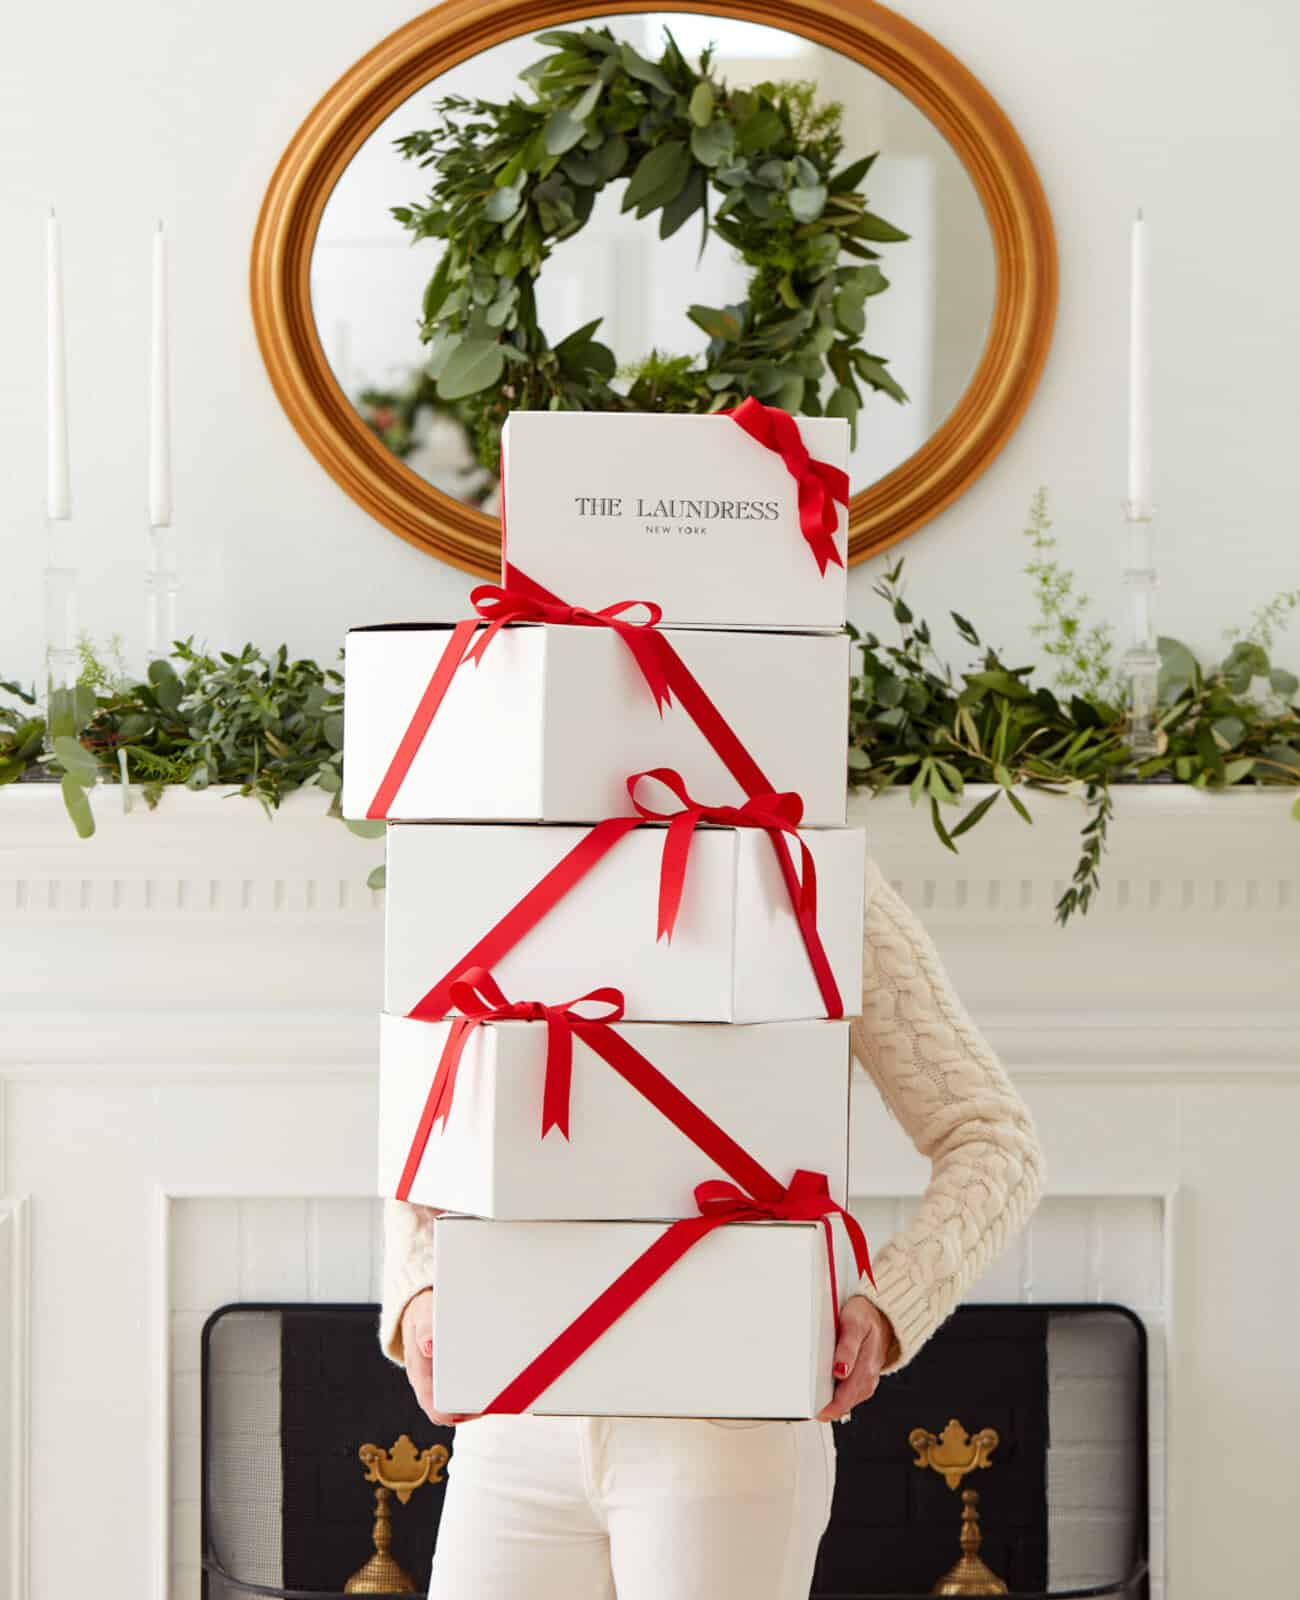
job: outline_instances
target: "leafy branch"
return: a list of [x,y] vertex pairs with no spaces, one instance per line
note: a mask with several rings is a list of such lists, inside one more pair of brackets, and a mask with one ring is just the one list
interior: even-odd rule
[[59,778],[71,817],[83,836],[95,831],[88,794],[99,783],[139,783],[151,809],[168,786],[232,785],[273,813],[288,792],[310,785],[330,795],[330,814],[339,815],[342,756],[342,674],[310,660],[292,660],[283,646],[269,657],[252,646],[213,655],[184,640],[174,645],[171,658],[152,661],[143,680],[123,676],[119,663],[107,664],[83,641],[80,682],[51,696],[49,723],[37,710],[35,693],[13,682],[0,683],[11,703],[0,703],[0,783]]
[[1033,594],[1039,616],[1030,631],[1041,643],[1045,654],[1056,664],[1055,686],[1094,697],[1103,697],[1115,689],[1116,677],[1113,665],[1113,631],[1108,623],[1084,625],[1089,598],[1078,590],[1074,574],[1063,567],[1054,553],[1058,542],[1050,532],[1052,525],[1048,515],[1046,489],[1040,488],[1033,497],[1026,534],[1033,552],[1024,570],[1033,581]]
[[[709,50],[692,66],[667,32],[665,49],[653,62],[603,28],[550,30],[536,37],[550,52],[520,73],[532,95],[501,102],[447,95],[434,103],[435,124],[396,140],[401,154],[433,177],[425,199],[392,209],[414,240],[437,239],[445,245],[424,293],[420,325],[438,398],[455,403],[476,437],[481,464],[496,468],[501,424],[511,409],[717,411],[751,395],[803,414],[843,416],[855,428],[865,389],[907,400],[884,358],[863,348],[867,300],[888,288],[875,247],[907,236],[870,210],[861,187],[875,157],[841,165],[840,107],[817,104],[814,85],[767,83],[735,90],[715,75]],[[614,388],[617,360],[597,337],[598,317],[552,344],[538,323],[534,286],[555,245],[583,228],[602,189],[624,179],[622,210],[657,219],[664,239],[698,215],[702,248],[711,232],[731,246],[752,271],[746,299],[728,307],[691,306],[687,314],[709,341],[702,361],[654,354],[632,372],[626,393]]]
[[[913,804],[927,803],[935,834],[949,850],[1001,801],[1027,823],[1033,820],[1024,797],[1032,792],[1081,794],[1088,811],[1070,884],[1055,906],[1060,924],[1087,910],[1100,884],[1100,868],[1114,814],[1113,783],[1173,781],[1218,790],[1245,784],[1300,788],[1300,712],[1295,675],[1273,667],[1261,645],[1240,641],[1222,664],[1205,670],[1185,644],[1163,637],[1157,754],[1137,765],[1126,744],[1127,709],[1092,692],[1062,696],[1031,682],[1033,667],[1009,667],[960,613],[949,613],[962,640],[980,653],[974,666],[957,675],[937,657],[928,623],[916,619],[902,592],[902,560],[874,586],[898,630],[894,643],[853,629],[861,667],[851,678],[849,782],[877,793],[906,785]],[[969,782],[993,784],[992,791],[964,811],[965,787]],[[1259,701],[1250,688],[1261,677],[1270,685],[1273,701]],[[1300,820],[1300,797],[1292,812]]]

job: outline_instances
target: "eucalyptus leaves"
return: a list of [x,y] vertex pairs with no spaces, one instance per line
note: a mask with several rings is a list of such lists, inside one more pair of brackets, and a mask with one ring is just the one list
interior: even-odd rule
[[[893,643],[854,630],[861,656],[860,670],[851,678],[849,783],[875,792],[906,785],[913,804],[927,804],[938,840],[949,849],[1001,801],[1029,824],[1031,793],[1081,793],[1088,811],[1071,880],[1055,906],[1060,923],[1087,910],[1099,884],[1116,783],[1173,782],[1216,791],[1246,785],[1300,790],[1300,680],[1271,662],[1266,646],[1290,609],[1286,594],[1258,615],[1249,634],[1236,638],[1223,662],[1204,668],[1184,643],[1160,638],[1159,753],[1137,763],[1125,743],[1129,717],[1109,668],[1108,634],[1079,628],[1088,602],[1074,590],[1073,575],[1042,554],[1053,547],[1041,492],[1030,517],[1035,556],[1029,565],[1049,657],[1057,662],[1056,690],[1033,682],[1033,666],[1009,666],[959,613],[950,613],[960,638],[979,653],[973,666],[957,674],[937,656],[928,624],[915,617],[901,590],[901,560],[874,586],[899,629]],[[996,786],[967,808],[965,788],[971,782]],[[1102,677],[1115,693],[1082,683],[1081,676]],[[1291,813],[1300,822],[1300,796]]]
[[50,752],[45,753],[46,721],[36,708],[35,694],[10,681],[0,685],[12,703],[0,702],[0,785],[44,776],[59,777],[70,816],[83,838],[95,831],[87,791],[100,782],[140,783],[147,803],[153,807],[169,784],[201,789],[214,785],[236,785],[270,812],[288,792],[310,783],[328,793],[337,815],[342,763],[342,674],[308,659],[292,659],[283,645],[269,657],[253,646],[213,655],[181,640],[168,659],[153,660],[142,680],[104,662],[83,642],[81,678],[73,689],[54,691],[50,707]]
[[[393,212],[414,237],[446,240],[446,247],[424,294],[421,329],[440,398],[458,403],[474,429],[481,461],[496,465],[500,425],[511,409],[716,411],[751,395],[795,413],[845,416],[855,428],[865,389],[907,399],[883,358],[862,348],[867,300],[888,288],[875,247],[907,236],[870,211],[859,187],[875,157],[835,169],[842,151],[837,105],[817,106],[812,84],[767,84],[735,91],[713,75],[708,50],[692,68],[668,33],[661,59],[651,62],[605,28],[543,32],[537,41],[553,51],[522,72],[534,97],[498,103],[449,96],[437,102],[439,126],[398,140],[403,155],[434,172],[428,200]],[[687,315],[710,339],[702,362],[655,353],[632,374],[627,392],[614,389],[616,356],[595,338],[598,318],[551,344],[537,322],[534,285],[554,245],[583,228],[603,187],[625,177],[621,208],[645,219],[658,212],[660,237],[667,238],[698,213],[702,245],[711,231],[734,248],[753,273],[745,302],[724,307],[690,306]]]

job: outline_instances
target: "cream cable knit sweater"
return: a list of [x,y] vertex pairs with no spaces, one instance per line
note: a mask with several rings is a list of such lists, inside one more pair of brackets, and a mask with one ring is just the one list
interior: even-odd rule
[[[1026,1107],[951,987],[932,940],[872,861],[867,868],[863,971],[863,1016],[851,1024],[852,1051],[872,1078],[891,1114],[931,1164],[931,1179],[909,1227],[872,1254],[876,1288],[864,1278],[859,1290],[888,1316],[896,1333],[883,1370],[887,1373],[904,1366],[957,1305],[967,1289],[1027,1219],[1038,1201],[1043,1175],[1043,1156]],[[430,1282],[433,1210],[388,1199],[385,1203],[385,1268],[379,1339],[386,1356],[402,1363],[401,1316],[411,1297]]]

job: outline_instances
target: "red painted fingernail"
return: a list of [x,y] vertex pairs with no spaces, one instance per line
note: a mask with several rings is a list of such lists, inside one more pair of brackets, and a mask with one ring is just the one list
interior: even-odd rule
[[426,1339],[420,1344],[421,1353],[426,1356],[430,1356],[432,1352],[432,1343],[431,1339]]
[[847,1376],[848,1372],[847,1364],[843,1362],[835,1362],[833,1369],[833,1375],[837,1378],[841,1379]]

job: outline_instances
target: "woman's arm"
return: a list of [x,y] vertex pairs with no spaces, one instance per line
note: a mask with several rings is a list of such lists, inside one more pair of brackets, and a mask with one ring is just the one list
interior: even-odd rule
[[888,1316],[895,1333],[882,1370],[887,1373],[903,1367],[957,1305],[968,1288],[1028,1218],[1038,1201],[1043,1179],[1043,1157],[1028,1110],[951,987],[933,942],[873,861],[867,873],[863,968],[863,1016],[850,1024],[853,1053],[869,1073],[891,1113],[931,1164],[931,1177],[912,1224],[882,1247],[873,1262],[877,1288],[864,1278],[858,1290]]
[[433,1243],[432,1225],[437,1214],[435,1209],[391,1199],[384,1199],[384,1244],[382,1305],[379,1323],[379,1341],[385,1355],[399,1365],[405,1365],[402,1332],[403,1313],[410,1300],[421,1290],[430,1286]]

